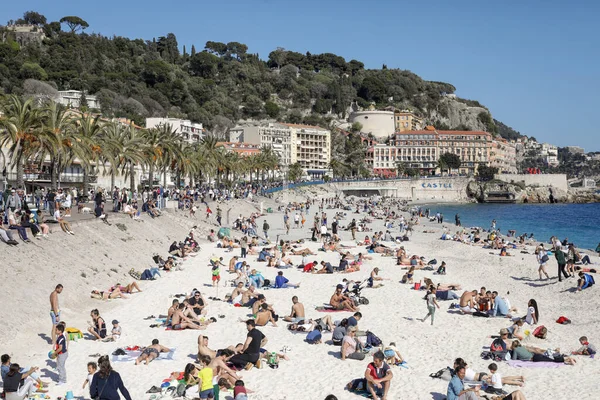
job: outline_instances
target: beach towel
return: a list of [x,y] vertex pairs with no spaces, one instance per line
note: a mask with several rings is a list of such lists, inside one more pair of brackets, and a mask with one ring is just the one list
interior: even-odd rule
[[[141,350],[137,350],[133,351],[126,351],[126,355],[111,355],[111,362],[133,362],[139,357],[142,352]],[[160,353],[159,357],[153,360],[153,362],[157,361],[166,360],[173,360],[173,358],[176,348],[172,348],[170,352],[166,353]]]
[[549,362],[535,362],[531,361],[513,360],[507,360],[507,364],[512,367],[537,368],[557,368],[565,364],[561,363]]
[[350,310],[341,310],[337,309],[332,306],[328,304],[327,304],[323,306],[319,306],[315,307],[315,310],[321,312],[350,312]]

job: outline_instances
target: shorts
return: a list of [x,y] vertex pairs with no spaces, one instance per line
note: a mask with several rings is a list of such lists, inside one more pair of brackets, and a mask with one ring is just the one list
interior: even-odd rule
[[291,318],[291,323],[296,323],[296,324],[300,322],[301,321],[303,321],[307,318],[303,317],[293,317],[295,318]]
[[181,324],[177,324],[172,326],[172,330],[182,330]]
[[246,400],[248,399],[247,394],[243,393],[239,393],[234,399],[235,400]]
[[209,388],[211,389],[204,390],[199,393],[200,400],[201,399],[213,399],[214,397],[214,390],[213,388]]
[[220,281],[220,275],[213,275],[212,278],[213,283],[215,281]]
[[338,310],[343,310],[345,309],[345,305],[344,304],[340,302],[335,308]]
[[60,314],[61,314],[60,310],[56,315],[54,312],[55,311],[50,311],[50,315],[52,320],[52,324],[55,325],[59,324],[58,323],[58,319],[60,319]]
[[106,338],[107,331],[105,330],[107,329],[102,329],[94,328],[94,332],[101,338],[103,339]]
[[468,306],[463,306],[465,307],[460,307],[460,310],[466,313],[472,313],[478,310],[474,309],[473,309]]

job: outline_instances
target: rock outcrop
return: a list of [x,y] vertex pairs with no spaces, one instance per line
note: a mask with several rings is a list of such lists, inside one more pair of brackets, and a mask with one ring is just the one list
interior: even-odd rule
[[475,199],[479,202],[484,202],[487,196],[491,193],[510,193],[514,198],[517,203],[552,203],[557,202],[561,203],[568,202],[574,202],[572,197],[566,192],[562,190],[550,187],[528,187],[522,184],[518,184],[508,183],[496,180],[485,182],[481,182],[471,181],[467,187],[467,195]]
[[452,128],[455,128],[461,126],[465,126],[474,131],[487,131],[487,126],[479,119],[479,115],[483,112],[489,114],[489,110],[483,107],[470,106],[451,97],[444,97],[437,103],[437,108],[428,110],[430,120],[434,121],[438,121],[447,125]]

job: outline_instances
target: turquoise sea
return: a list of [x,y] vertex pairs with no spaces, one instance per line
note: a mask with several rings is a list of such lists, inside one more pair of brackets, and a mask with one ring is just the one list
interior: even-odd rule
[[534,233],[534,237],[539,241],[547,242],[552,235],[557,236],[562,240],[566,237],[578,247],[585,249],[595,249],[600,241],[600,203],[593,204],[483,204],[451,205],[437,204],[422,207],[430,209],[432,213],[441,212],[444,216],[444,223],[454,225],[455,214],[459,213],[462,226],[467,227],[479,226],[489,230],[493,219],[497,220],[497,227],[505,235],[510,228],[516,230],[518,235],[525,233]]

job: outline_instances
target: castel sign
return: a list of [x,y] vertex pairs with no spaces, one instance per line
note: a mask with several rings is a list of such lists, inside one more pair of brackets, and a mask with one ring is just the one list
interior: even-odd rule
[[425,189],[452,189],[452,183],[422,183],[421,186]]

